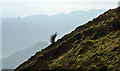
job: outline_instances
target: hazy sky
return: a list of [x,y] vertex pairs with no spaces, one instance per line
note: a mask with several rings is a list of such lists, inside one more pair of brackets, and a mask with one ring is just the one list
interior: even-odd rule
[[117,7],[118,2],[117,4],[117,2],[120,0],[105,0],[107,1],[103,0],[2,0],[2,16],[5,17],[22,17],[30,15],[39,14],[43,14],[52,15],[60,13],[68,13],[72,11],[81,10],[97,9],[108,9]]

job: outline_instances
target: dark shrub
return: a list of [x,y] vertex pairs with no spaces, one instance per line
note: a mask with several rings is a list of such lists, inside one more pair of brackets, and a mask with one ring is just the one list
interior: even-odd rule
[[57,35],[57,33],[56,33],[50,36],[50,42],[53,44],[55,41],[55,39]]

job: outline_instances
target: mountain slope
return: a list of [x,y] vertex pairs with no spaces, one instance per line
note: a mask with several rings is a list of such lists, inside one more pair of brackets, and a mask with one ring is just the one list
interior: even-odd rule
[[28,60],[19,66],[16,70],[25,69],[78,69],[82,71],[99,71],[116,70],[120,70],[120,31],[120,7],[117,8],[112,10],[110,10],[108,11],[96,18],[83,25],[78,27],[73,31],[69,34],[66,35],[60,39],[55,43],[50,45],[41,51],[38,52]]

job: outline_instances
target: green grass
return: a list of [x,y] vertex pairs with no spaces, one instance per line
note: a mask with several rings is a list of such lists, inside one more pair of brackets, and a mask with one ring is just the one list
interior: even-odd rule
[[101,15],[97,18],[81,26],[76,28],[74,31],[60,39],[53,45],[48,46],[48,47],[43,50],[39,52],[34,56],[17,68],[17,70],[24,68],[24,69],[28,68],[45,69],[45,68],[52,69],[78,69],[82,71],[119,71],[120,69],[120,12],[120,7],[112,10],[110,10]]

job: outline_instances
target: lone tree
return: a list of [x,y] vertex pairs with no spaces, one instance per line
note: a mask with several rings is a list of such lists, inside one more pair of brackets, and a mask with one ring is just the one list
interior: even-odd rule
[[50,42],[53,44],[55,41],[55,39],[57,35],[57,33],[56,33],[50,36]]

